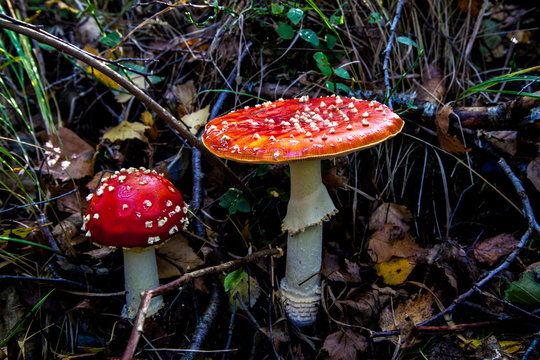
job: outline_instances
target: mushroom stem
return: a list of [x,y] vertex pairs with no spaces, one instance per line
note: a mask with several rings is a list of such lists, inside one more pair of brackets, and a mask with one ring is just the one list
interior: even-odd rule
[[[124,257],[124,269],[126,297],[126,303],[122,312],[122,316],[129,319],[134,318],[140,305],[141,297],[141,293],[145,291],[159,286],[159,280],[154,246],[145,249],[137,248],[123,251]],[[153,316],[162,307],[163,303],[162,296],[157,296],[152,298],[147,314],[147,316]]]
[[320,278],[319,273],[322,260],[322,221],[326,220],[337,211],[322,181],[320,160],[290,162],[291,186],[291,194],[287,214],[282,227],[289,232],[288,236],[286,274],[280,285],[287,313],[291,321],[298,326],[307,326],[312,324],[316,319],[320,297]]

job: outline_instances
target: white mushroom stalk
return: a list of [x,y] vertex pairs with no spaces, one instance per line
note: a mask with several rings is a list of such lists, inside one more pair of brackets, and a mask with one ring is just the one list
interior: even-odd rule
[[294,161],[290,163],[291,193],[287,214],[283,222],[283,229],[288,231],[286,267],[286,273],[281,282],[281,292],[287,313],[291,321],[298,326],[309,326],[316,320],[320,298],[320,272],[322,260],[322,222],[337,212],[325,186],[322,181],[320,160]]
[[[134,318],[141,302],[141,293],[147,290],[155,288],[159,286],[159,278],[155,255],[155,249],[151,246],[150,248],[128,249],[123,249],[125,285],[126,295],[126,303],[122,311],[122,316],[129,319]],[[148,317],[155,314],[163,307],[163,300],[162,296],[154,296],[151,300],[147,313]]]

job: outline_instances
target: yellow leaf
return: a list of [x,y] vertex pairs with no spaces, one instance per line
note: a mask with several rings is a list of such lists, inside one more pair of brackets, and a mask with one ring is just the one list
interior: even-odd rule
[[130,139],[138,139],[148,143],[147,137],[144,134],[148,127],[142,123],[136,122],[129,122],[125,120],[118,125],[114,127],[108,131],[103,135],[103,140],[107,139],[112,142],[125,140]]
[[145,125],[149,127],[153,126],[154,122],[154,120],[151,113],[148,111],[146,111],[141,114],[141,119]]
[[118,89],[121,87],[118,83],[111,79],[100,71],[90,66],[89,65],[86,69],[87,73],[92,75],[106,86],[113,89]]
[[208,121],[209,113],[209,106],[206,107],[197,111],[184,116],[181,118],[183,122],[188,128],[192,134],[196,135],[199,129]]
[[65,10],[75,14],[79,14],[79,10],[72,7],[68,5],[62,1],[58,0],[50,0],[46,2],[46,6],[51,7],[55,4],[57,5],[59,10]]
[[385,284],[392,285],[399,285],[403,283],[407,278],[414,268],[415,264],[407,259],[401,258],[394,258],[389,260],[375,265],[374,267],[377,272],[377,275],[382,277]]
[[0,235],[2,237],[11,237],[14,235],[20,238],[25,239],[28,235],[35,228],[31,227],[19,227],[21,228],[8,229],[4,230]]

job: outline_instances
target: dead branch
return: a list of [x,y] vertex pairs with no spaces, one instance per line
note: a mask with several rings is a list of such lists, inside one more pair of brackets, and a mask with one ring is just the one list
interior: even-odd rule
[[222,264],[197,270],[183,275],[179,278],[173,281],[150,290],[144,292],[141,298],[141,303],[134,321],[134,325],[127,345],[123,355],[122,360],[128,360],[133,358],[141,335],[143,331],[147,313],[151,300],[153,296],[161,295],[165,293],[176,289],[187,282],[199,277],[225,272],[229,272],[238,268],[246,264],[250,263],[267,256],[275,256],[280,257],[284,252],[279,248],[271,248],[254,253],[238,259],[232,260]]
[[160,105],[143,91],[126,79],[103,63],[100,58],[78,48],[72,44],[44,31],[38,27],[18,20],[5,15],[0,15],[0,27],[29,37],[37,41],[53,47],[57,50],[81,61],[95,69],[98,70],[121,86],[127,91],[144,104],[160,118],[164,120],[168,125],[195,148],[201,152],[213,165],[218,167],[243,191],[250,196],[255,197],[238,176],[217,157],[210,152],[186,127],[167,110]]

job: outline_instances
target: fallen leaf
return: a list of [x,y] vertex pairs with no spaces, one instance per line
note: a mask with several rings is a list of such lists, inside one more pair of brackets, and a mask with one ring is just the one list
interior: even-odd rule
[[418,88],[417,95],[417,100],[421,101],[434,102],[441,102],[446,93],[446,89],[442,72],[438,66],[434,64],[429,64],[427,68],[426,74],[424,80],[423,78],[422,86]]
[[[85,68],[87,73],[93,76],[102,83],[106,86],[110,88],[115,90],[120,88],[120,85],[118,83],[107,76],[100,71],[79,61],[78,63],[81,67]],[[93,55],[99,55],[99,52],[88,44],[84,46],[83,50]]]
[[68,5],[64,2],[59,0],[48,0],[46,3],[47,7],[52,7],[52,5],[57,5],[58,9],[61,10],[65,10],[70,12],[74,14],[79,14],[79,10]]
[[386,224],[382,230],[377,231],[370,236],[368,246],[368,253],[373,261],[377,263],[381,263],[389,260],[393,257],[406,258],[413,260],[425,252],[422,248],[418,246],[412,236],[401,228],[393,224]]
[[176,107],[179,115],[181,117],[187,114],[192,113],[194,109],[193,104],[197,92],[193,80],[189,80],[189,81],[183,84],[174,86],[174,91],[173,89],[174,97],[178,103]]
[[477,243],[474,248],[474,256],[478,261],[486,263],[491,266],[495,264],[498,260],[501,257],[508,254],[514,250],[516,246],[519,242],[513,235],[503,233],[491,238],[486,239],[481,242]]
[[415,267],[415,263],[407,259],[401,258],[394,258],[389,260],[375,265],[374,267],[377,273],[377,275],[383,277],[384,284],[391,285],[399,285],[405,282],[407,278],[414,268]]
[[148,126],[138,122],[131,122],[124,120],[118,125],[114,127],[109,130],[103,135],[103,139],[106,139],[114,143],[116,141],[122,141],[130,139],[137,139],[145,142],[149,142],[144,132],[148,129]]
[[458,7],[462,12],[467,13],[474,17],[477,17],[482,7],[483,1],[481,0],[458,0],[457,3]]
[[[130,81],[136,86],[140,89],[145,89],[148,85],[144,76],[137,74],[131,74],[130,77]],[[115,98],[118,103],[124,103],[131,99],[133,95],[125,90],[122,91],[124,92],[119,92],[119,93],[115,95]],[[119,84],[117,88],[117,89],[120,88]]]
[[201,127],[207,123],[209,115],[210,108],[211,107],[207,106],[195,112],[186,115],[181,118],[182,121],[193,135],[196,135]]
[[408,209],[404,206],[393,203],[383,203],[374,211],[370,217],[369,222],[369,229],[373,231],[378,230],[383,230],[386,224],[389,223],[399,226],[403,231],[408,231],[410,227],[408,224],[412,219],[412,215]]
[[534,309],[538,309],[540,306],[540,283],[536,279],[537,273],[528,271],[523,274],[523,276],[517,281],[512,282],[508,290],[505,291],[505,299],[510,302],[528,306]]
[[381,313],[381,316],[379,321],[379,325],[382,331],[389,331],[401,328],[406,324],[409,318],[415,325],[430,318],[433,312],[433,303],[434,301],[433,296],[429,291],[413,299],[409,299],[404,302],[399,304],[393,309],[391,305],[387,306]]
[[245,305],[252,308],[255,304],[257,299],[261,294],[260,287],[256,279],[252,277],[248,274],[244,272],[244,276],[235,284],[230,287],[228,292],[229,296],[229,304],[232,309],[232,305],[236,299],[236,295],[238,295]]
[[331,334],[324,340],[323,350],[326,350],[329,354],[331,360],[352,360],[357,359],[357,350],[364,351],[368,348],[368,342],[366,338],[350,329],[344,329]]
[[156,253],[161,255],[157,257],[157,261],[160,278],[164,279],[181,276],[182,274],[179,269],[180,267],[186,272],[190,271],[204,263],[189,245],[188,240],[181,234],[177,234],[163,245],[157,248]]
[[518,147],[518,131],[503,130],[505,131],[495,131],[483,132],[483,134],[487,140],[489,142],[496,147],[501,150],[513,156],[517,153]]
[[449,117],[453,110],[451,106],[445,106],[440,110],[436,113],[435,122],[439,143],[442,149],[451,153],[461,153],[468,152],[472,149],[468,148],[465,148],[462,143],[458,140],[456,136],[452,136],[448,134],[449,124]]
[[344,312],[342,317],[361,325],[366,325],[379,317],[380,312],[385,305],[389,303],[391,298],[395,299],[396,297],[401,296],[399,292],[389,287],[378,288],[374,283],[371,289],[358,293],[358,290],[353,289],[345,296],[345,300],[337,300],[333,303]]
[[538,191],[540,191],[540,156],[538,156],[529,163],[527,167],[527,178],[531,181]]
[[48,135],[48,139],[43,146],[46,159],[46,163],[49,173],[56,179],[62,181],[67,181],[71,179],[79,179],[92,175],[92,161],[94,149],[70,129],[62,127],[58,129],[56,134],[52,133]]

